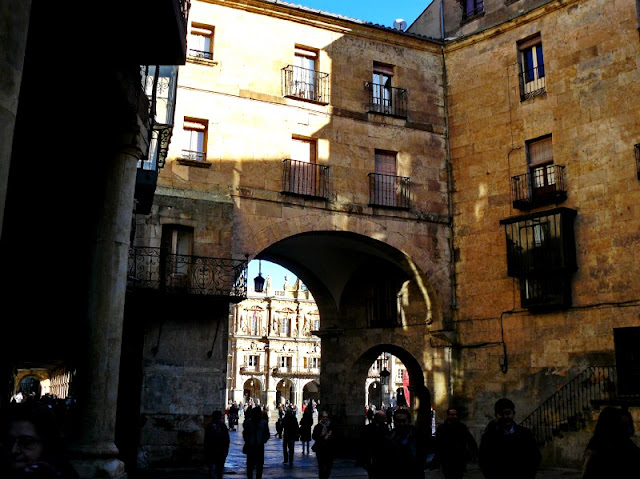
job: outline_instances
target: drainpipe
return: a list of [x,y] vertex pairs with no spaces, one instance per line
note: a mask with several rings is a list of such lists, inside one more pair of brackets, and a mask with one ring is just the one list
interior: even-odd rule
[[444,42],[444,34],[445,36],[444,27],[444,0],[440,0],[440,20],[441,38]]

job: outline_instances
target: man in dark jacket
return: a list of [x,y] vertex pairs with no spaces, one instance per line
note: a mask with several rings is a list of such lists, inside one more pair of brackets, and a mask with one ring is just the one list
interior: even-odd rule
[[443,423],[439,425],[436,430],[435,445],[435,464],[440,466],[445,479],[462,479],[468,462],[476,459],[478,450],[476,442],[466,426],[459,420],[457,408],[449,408],[447,411],[447,417]]
[[384,468],[383,477],[394,477],[406,479],[424,479],[424,471],[427,452],[427,437],[411,424],[411,413],[409,409],[404,407],[399,407],[394,412],[394,429],[385,439],[381,453],[384,457]]
[[532,432],[525,427],[515,424],[514,420],[515,414],[515,406],[513,402],[503,397],[496,402],[494,408],[496,419],[491,421],[483,433],[480,444],[478,461],[484,477],[488,479],[534,479],[541,461],[541,454]]
[[361,452],[360,450],[359,464],[367,470],[369,479],[378,479],[384,477],[384,473],[383,468],[384,464],[383,457],[386,453],[384,449],[385,445],[385,441],[389,433],[389,430],[386,423],[386,413],[379,409],[374,415],[373,422],[364,426],[363,425],[360,442]]
[[221,411],[214,411],[212,417],[212,421],[205,430],[204,445],[205,456],[209,469],[209,479],[222,479],[224,466],[229,451],[230,439],[228,429],[224,422]]
[[283,455],[284,459],[283,464],[293,465],[294,452],[295,448],[295,443],[299,438],[299,426],[293,410],[288,408],[282,421],[283,440],[282,444],[283,450]]

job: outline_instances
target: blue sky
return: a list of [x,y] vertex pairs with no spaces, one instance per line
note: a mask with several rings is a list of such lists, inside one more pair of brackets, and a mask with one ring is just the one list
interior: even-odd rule
[[253,260],[249,262],[249,269],[248,273],[250,285],[249,286],[252,290],[254,278],[258,275],[260,268],[262,276],[266,279],[267,275],[270,275],[272,279],[272,289],[282,290],[284,283],[284,276],[288,275],[288,282],[291,284],[295,283],[296,277],[295,275],[286,269],[276,264],[265,261],[262,261],[260,266],[258,260]]
[[302,0],[298,1],[292,0],[284,0],[290,3],[300,5],[373,23],[391,27],[395,19],[404,19],[409,27],[431,2],[433,0]]

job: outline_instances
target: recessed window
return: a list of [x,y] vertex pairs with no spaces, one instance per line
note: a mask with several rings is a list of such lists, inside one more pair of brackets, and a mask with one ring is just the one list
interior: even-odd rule
[[518,44],[519,66],[520,74],[521,100],[525,100],[542,94],[546,92],[546,84],[544,58],[542,43],[540,35],[535,36]]
[[484,12],[483,0],[462,0],[462,20],[464,21],[476,16]]
[[205,120],[200,120],[185,118],[183,127],[185,134],[185,140],[182,152],[182,158],[184,159],[202,162],[206,160],[206,154],[207,126],[208,122]]
[[213,60],[213,48],[214,28],[215,27],[197,24],[192,24],[188,42],[189,49],[188,50],[189,57],[209,60]]

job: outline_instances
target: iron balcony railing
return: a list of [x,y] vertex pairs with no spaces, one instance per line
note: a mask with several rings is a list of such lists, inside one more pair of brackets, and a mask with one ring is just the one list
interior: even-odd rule
[[283,96],[305,100],[313,101],[325,104],[329,104],[329,74],[292,65],[289,65],[282,69],[282,92]]
[[462,20],[464,21],[474,17],[478,15],[484,11],[483,0],[463,0],[463,7]]
[[181,154],[182,159],[202,162],[206,160],[206,152],[201,151],[189,150],[182,150],[182,156]]
[[320,367],[277,367],[272,369],[272,376],[277,377],[312,377],[320,375]]
[[616,366],[592,366],[585,370],[555,393],[522,421],[522,425],[532,430],[537,441],[541,445],[553,440],[564,432],[578,430],[584,426],[587,417],[601,404],[618,400]]
[[128,290],[145,289],[158,290],[166,293],[213,296],[227,297],[233,302],[238,302],[247,298],[247,285],[248,265],[247,260],[240,260],[221,258],[204,257],[189,255],[169,254],[163,248],[145,247],[131,247],[129,251],[128,282]]
[[213,58],[213,53],[210,51],[193,49],[189,49],[189,56],[193,58],[199,58],[208,60],[212,60]]
[[512,177],[511,181],[512,199],[514,208],[522,210],[529,210],[535,207],[554,203],[557,204],[567,200],[567,194],[565,178],[565,167],[561,165],[548,165],[533,169],[528,173]]
[[406,177],[375,173],[368,173],[369,183],[369,206],[403,209],[409,209],[410,205],[410,196],[409,192],[410,178]]
[[283,185],[282,193],[285,194],[297,195],[314,198],[321,198],[328,199],[329,191],[329,167],[324,165],[313,163],[289,159],[283,160]]
[[519,74],[520,80],[521,101],[546,93],[546,81],[544,65],[539,65],[539,66],[529,69],[524,70]]
[[371,112],[400,117],[407,117],[407,90],[405,89],[387,86],[366,81],[365,85],[369,93],[369,102],[368,109]]

